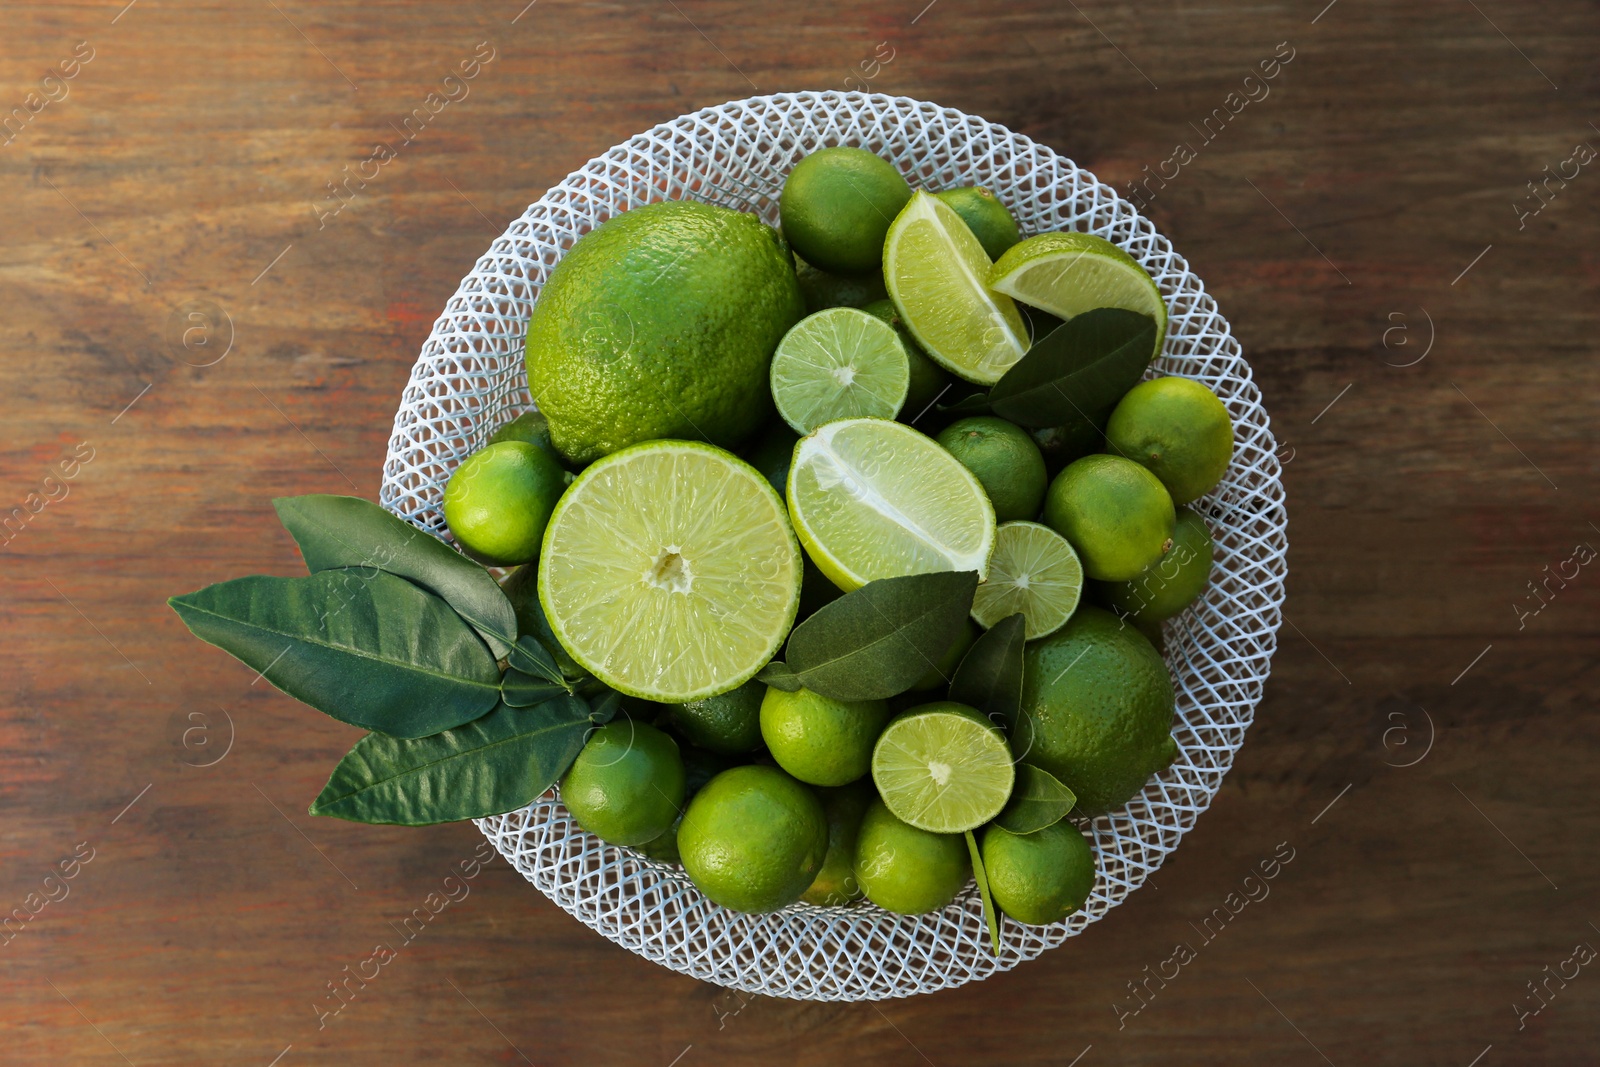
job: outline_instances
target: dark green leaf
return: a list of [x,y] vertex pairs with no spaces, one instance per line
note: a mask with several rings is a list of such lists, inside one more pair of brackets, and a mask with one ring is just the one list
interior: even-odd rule
[[1007,724],[1014,722],[1020,707],[1022,688],[1025,635],[1025,618],[1021,612],[1001,620],[979,637],[964,657],[952,679],[948,694],[950,700],[969,705],[998,723]]
[[824,606],[791,632],[785,662],[803,687],[839,700],[884,699],[906,691],[928,672],[957,639],[969,613],[978,578],[974,571],[921,574],[874,581]]
[[607,688],[603,692],[590,697],[588,702],[590,709],[589,717],[593,723],[601,725],[611,721],[622,707],[623,696],[620,692]]
[[536,637],[553,656],[564,676],[575,681],[589,675],[576,663],[557,641],[545,615],[537,594],[537,564],[528,564],[512,572],[502,584],[502,589],[513,605],[520,633]]
[[365,499],[332,495],[309,495],[274,499],[280,520],[296,541],[311,573],[342,567],[379,569],[408,579],[441,597],[482,634],[496,656],[503,656],[517,636],[517,620],[511,604],[487,570],[434,537]]
[[990,934],[993,953],[998,956],[1000,951],[998,914],[994,904],[979,847],[972,831],[965,831],[965,839],[968,847],[974,878],[980,893],[984,918]]
[[937,406],[937,410],[944,414],[959,417],[986,415],[991,414],[989,395],[985,392],[977,392],[968,395],[950,404]]
[[369,823],[422,825],[496,815],[521,808],[545,792],[565,771],[581,749],[590,723],[586,704],[576,697],[565,696],[530,708],[518,709],[502,704],[484,718],[433,736],[408,741],[374,733],[360,740],[340,762],[310,809],[310,813]]
[[781,661],[774,660],[770,662],[757,673],[756,680],[774,688],[789,692],[795,692],[803,688],[803,684],[788,665]]
[[299,578],[253,576],[222,583],[168,601],[195,635],[235,655],[284,692],[344,722],[399,737],[422,737],[469,722],[488,712],[498,700],[500,676],[492,654],[476,633],[441,599],[403,579],[384,572],[337,569]]
[[533,706],[569,693],[569,689],[563,681],[552,682],[547,679],[525,673],[513,667],[507,670],[501,682],[501,698],[507,705],[520,708]]
[[994,820],[994,824],[1014,834],[1026,835],[1053,825],[1068,814],[1076,804],[1076,797],[1073,791],[1043,769],[1024,763],[1019,763],[1016,768],[1016,778],[1011,797],[1006,806]]
[[551,654],[540,641],[531,635],[525,635],[518,640],[508,653],[508,665],[522,672],[561,686],[563,690],[570,691],[566,685],[564,677]]
[[1152,316],[1114,308],[1100,308],[1078,315],[1040,340],[1000,379],[988,396],[994,414],[1027,427],[1040,429],[1096,419],[1139,381],[1153,354],[1158,330]]

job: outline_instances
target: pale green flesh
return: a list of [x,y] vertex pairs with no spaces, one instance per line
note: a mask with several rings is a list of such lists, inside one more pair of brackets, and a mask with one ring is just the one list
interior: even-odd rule
[[771,365],[772,392],[779,413],[798,434],[807,434],[826,422],[855,417],[895,418],[909,389],[909,360],[893,328],[879,319],[853,308],[832,308],[808,317],[791,329],[780,342]]
[[973,619],[986,628],[1019,611],[1025,615],[1025,640],[1033,640],[1056,631],[1069,619],[1080,601],[1084,578],[1081,563],[1068,541],[1047,527],[1032,522],[1010,522],[998,527],[987,579],[977,587],[972,610]]
[[997,731],[963,715],[933,712],[895,720],[880,739],[873,756],[873,778],[887,807],[901,820],[919,828],[938,833],[958,833],[978,827],[998,814],[1010,797],[1015,772],[1008,747]]

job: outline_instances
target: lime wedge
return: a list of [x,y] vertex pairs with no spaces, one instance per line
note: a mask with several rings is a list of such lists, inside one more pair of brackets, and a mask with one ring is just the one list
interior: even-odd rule
[[972,570],[985,575],[996,528],[993,508],[977,479],[934,440],[900,423],[879,419],[849,419],[826,424],[797,443],[787,482],[787,495],[793,526],[809,556],[830,580],[848,592],[876,579],[931,572]]
[[1070,543],[1054,530],[1035,522],[1013,521],[998,526],[987,579],[977,587],[971,615],[985,629],[1020,611],[1025,616],[1025,641],[1045,636],[1063,626],[1078,606],[1084,581],[1083,567]]
[[1011,299],[988,288],[986,281],[992,265],[978,240],[952,207],[919,190],[890,226],[884,249],[884,275],[886,287],[905,325],[934,360],[962,378],[980,384],[993,384],[1024,354],[1029,345],[1027,328]]
[[909,357],[893,326],[859,309],[840,307],[821,311],[798,322],[779,342],[770,367],[771,390],[779,414],[798,434],[805,435],[827,422],[853,417],[895,418],[906,399],[910,375]]
[[874,745],[872,775],[881,797],[892,814],[912,826],[935,833],[961,833],[986,823],[1004,808],[1014,784],[1015,772],[1010,750],[999,728],[967,705],[944,701],[912,708],[891,721]]
[[1075,232],[1057,232],[1030,237],[1006,251],[988,273],[988,285],[995,291],[1066,320],[1095,308],[1112,307],[1150,315],[1157,323],[1156,353],[1160,353],[1167,323],[1167,305],[1155,282],[1139,263],[1118,245],[1097,236]]
[[710,445],[679,441],[650,441],[619,450],[587,467],[560,498],[549,520],[538,565],[539,596],[554,636],[575,661],[604,683],[625,694],[666,703],[685,703],[731,690],[754,676],[776,653],[791,628],[798,604],[802,560],[781,501],[763,475],[731,454]]

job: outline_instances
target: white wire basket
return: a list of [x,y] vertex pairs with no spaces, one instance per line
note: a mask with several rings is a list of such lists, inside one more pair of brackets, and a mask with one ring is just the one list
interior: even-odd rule
[[388,447],[380,499],[388,510],[446,538],[440,500],[448,475],[502,423],[531,407],[524,367],[524,339],[530,311],[548,274],[572,243],[608,218],[640,205],[667,199],[694,199],[754,213],[775,226],[781,183],[796,161],[822,147],[853,144],[886,157],[914,184],[933,190],[969,185],[987,186],[1012,211],[1025,235],[1075,229],[1110,238],[1145,265],[1166,298],[1170,318],[1165,344],[1148,375],[1181,375],[1201,381],[1222,397],[1234,421],[1235,453],[1222,484],[1194,507],[1207,517],[1216,542],[1213,581],[1201,600],[1166,626],[1165,655],[1176,689],[1178,758],[1121,811],[1080,823],[1098,855],[1098,879],[1084,908],[1055,925],[1036,927],[1002,919],[1000,954],[993,954],[973,885],[940,913],[902,917],[864,903],[846,908],[799,904],[763,916],[731,912],[708,901],[680,869],[604,843],[577,827],[553,791],[518,812],[476,821],[504,858],[555,903],[601,934],[649,960],[716,985],[789,998],[837,1001],[872,1000],[931,992],[989,977],[1061,944],[1104,916],[1160,867],[1219,789],[1261,697],[1279,629],[1286,571],[1286,513],[1275,442],[1251,372],[1214,301],[1165,237],[1108,186],[1057,153],[985,120],[926,102],[863,93],[805,92],[749,98],[713,107],[658,125],[590,161],[530,206],[478,260],[435,323],[404,390]]

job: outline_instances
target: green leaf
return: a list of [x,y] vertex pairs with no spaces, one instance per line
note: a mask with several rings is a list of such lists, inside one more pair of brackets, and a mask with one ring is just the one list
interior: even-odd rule
[[535,636],[552,655],[566,679],[576,681],[588,677],[588,673],[572,659],[556,639],[545,615],[537,594],[537,563],[522,566],[507,576],[501,587],[513,606],[521,634]]
[[1072,790],[1063,784],[1047,771],[1026,763],[1019,763],[1016,768],[1017,775],[1010,800],[1000,814],[993,820],[994,824],[1014,834],[1027,835],[1057,823],[1075,807],[1076,797]]
[[1098,308],[1074,317],[1039,341],[995,384],[988,397],[995,415],[1030,428],[1047,428],[1097,420],[1139,381],[1153,355],[1158,326],[1151,316],[1116,308]]
[[979,391],[968,395],[947,405],[937,405],[937,409],[941,414],[953,416],[957,418],[972,416],[990,415],[992,413],[988,393]]
[[1008,724],[1015,722],[1020,708],[1023,676],[1025,633],[1025,616],[1019,612],[1000,621],[977,639],[962,660],[953,677],[948,692],[949,700],[969,705],[999,723]]
[[548,649],[532,635],[525,635],[510,649],[507,657],[509,666],[525,674],[539,678],[558,686],[564,691],[570,691],[562,673]]
[[282,691],[343,722],[400,737],[422,737],[463,724],[488,712],[498,702],[500,677],[495,660],[483,641],[443,600],[401,578],[379,571],[336,569],[301,578],[254,576],[221,583],[168,601],[193,633],[237,657]]
[[507,705],[520,708],[534,706],[571,692],[563,681],[552,682],[547,679],[525,673],[515,668],[509,668],[501,680],[501,699]]
[[770,686],[788,692],[796,692],[803,688],[803,684],[788,665],[781,661],[775,660],[770,662],[757,673],[754,679]]
[[566,770],[583,746],[590,720],[586,703],[567,694],[529,709],[515,709],[504,704],[474,722],[425,738],[405,740],[374,733],[360,740],[342,759],[309,809],[311,814],[369,823],[421,825],[489,816],[519,809],[543,794]]
[[964,835],[968,847],[974,878],[980,892],[984,918],[990,934],[993,953],[998,957],[1000,953],[998,913],[994,904],[978,845],[972,831],[968,830]]
[[906,691],[928,672],[957,639],[969,613],[979,575],[974,571],[923,574],[876,580],[820,608],[790,634],[786,656],[787,666],[804,687],[839,700],[884,699]]
[[622,707],[623,694],[607,687],[604,691],[589,698],[590,720],[597,725],[602,725],[611,721]]
[[311,573],[344,567],[375,568],[410,580],[443,598],[484,637],[497,658],[503,656],[517,637],[517,619],[511,604],[489,571],[434,537],[365,499],[328,494],[278,498],[273,501],[281,522],[295,540]]

